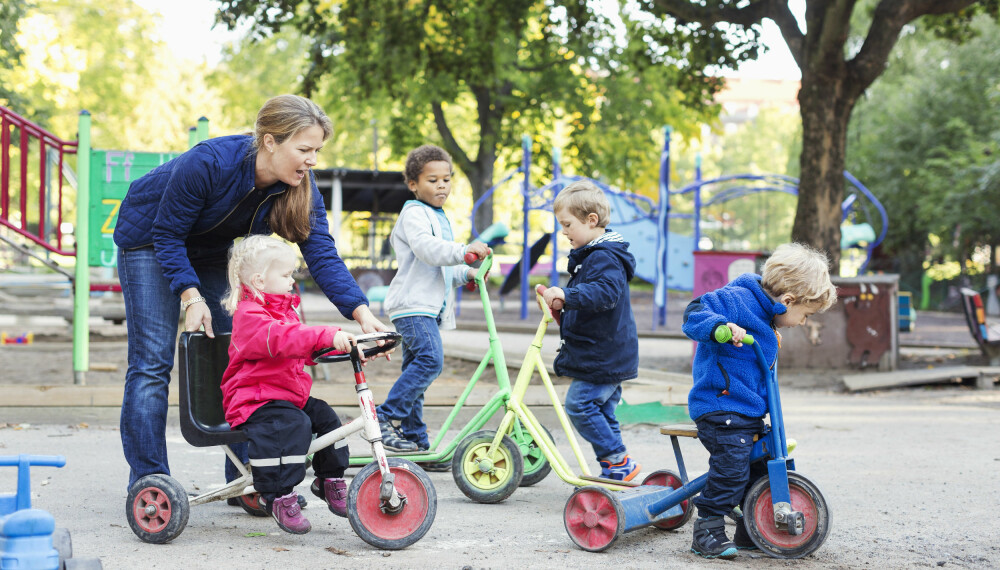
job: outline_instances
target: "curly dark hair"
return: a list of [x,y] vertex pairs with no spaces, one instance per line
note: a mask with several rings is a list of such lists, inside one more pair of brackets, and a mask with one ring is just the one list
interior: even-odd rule
[[439,161],[443,161],[451,165],[452,161],[451,157],[446,151],[439,147],[431,144],[425,144],[409,152],[406,159],[404,171],[404,178],[407,183],[417,181],[425,165],[430,162]]

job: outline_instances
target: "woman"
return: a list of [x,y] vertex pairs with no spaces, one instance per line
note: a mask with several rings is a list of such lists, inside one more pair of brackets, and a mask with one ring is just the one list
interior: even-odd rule
[[[203,327],[208,336],[232,330],[232,319],[220,305],[227,288],[227,253],[236,238],[252,234],[278,235],[298,245],[316,283],[346,318],[353,318],[365,333],[389,329],[370,312],[367,300],[339,256],[329,230],[322,199],[311,173],[321,146],[332,134],[332,122],[315,103],[297,95],[282,95],[268,100],[258,113],[253,134],[210,138],[133,182],[120,208],[113,239],[118,247],[118,270],[125,302],[128,339],[128,364],[120,424],[124,455],[130,466],[129,489],[140,478],[155,473],[169,474],[165,439],[168,387],[174,359],[179,311],[184,312],[184,330],[193,332]],[[227,482],[239,476],[234,466],[226,460]],[[245,459],[246,445],[241,443],[236,452]]]

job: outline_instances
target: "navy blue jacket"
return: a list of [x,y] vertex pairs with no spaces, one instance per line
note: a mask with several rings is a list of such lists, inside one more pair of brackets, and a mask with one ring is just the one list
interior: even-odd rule
[[564,291],[565,299],[560,331],[562,343],[554,364],[556,374],[597,384],[612,384],[636,378],[638,371],[638,337],[630,300],[629,282],[635,273],[636,259],[627,251],[628,243],[621,241],[605,241],[572,250],[568,257],[568,269],[571,277]]
[[[250,135],[234,135],[207,140],[132,182],[119,210],[114,239],[118,248],[131,249],[153,246],[164,274],[175,294],[201,284],[189,258],[188,247],[196,243],[198,235],[208,233],[226,220],[254,188],[256,155]],[[350,318],[354,309],[368,301],[339,256],[329,229],[322,197],[310,172],[312,187],[311,233],[309,237],[298,244],[312,276],[323,291],[346,318]],[[279,181],[265,190],[267,197],[251,218],[245,219],[246,235],[273,233],[267,221],[275,197],[287,191],[287,185]],[[201,256],[225,258],[230,243],[198,244]]]
[[698,342],[693,368],[694,383],[688,397],[689,416],[695,420],[707,414],[717,412],[734,412],[750,418],[763,417],[767,411],[767,399],[765,378],[751,346],[736,347],[730,343],[721,344],[713,340],[712,334],[718,326],[731,322],[745,329],[759,345],[772,368],[777,356],[778,344],[773,322],[775,315],[786,313],[786,306],[772,299],[763,289],[758,275],[748,273],[741,275],[725,286],[715,291],[706,293],[693,300],[685,310],[682,330],[690,338]]

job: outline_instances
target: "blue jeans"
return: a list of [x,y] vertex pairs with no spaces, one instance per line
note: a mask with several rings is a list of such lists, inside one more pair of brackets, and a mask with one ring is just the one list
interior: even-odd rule
[[591,444],[598,460],[608,460],[615,464],[622,461],[627,452],[620,433],[620,425],[615,416],[615,410],[621,398],[621,383],[597,384],[575,379],[571,383],[566,396],[565,409],[578,433]]
[[381,421],[390,420],[399,420],[400,433],[407,439],[424,446],[429,444],[427,427],[422,418],[422,411],[425,391],[440,374],[443,367],[443,348],[437,319],[425,316],[400,317],[392,321],[397,331],[402,337],[402,373],[390,390],[385,400],[376,410]]
[[754,435],[761,432],[765,426],[762,418],[749,418],[735,413],[719,412],[702,416],[696,421],[699,439],[710,454],[708,475],[705,488],[694,500],[700,518],[727,515],[735,506],[740,505],[750,484],[767,471],[762,464],[755,470],[751,467],[750,459]]
[[[118,271],[125,303],[128,344],[127,354],[128,360],[120,422],[120,430],[124,455],[130,467],[129,488],[139,479],[150,474],[169,474],[165,436],[170,376],[174,361],[180,317],[179,296],[172,292],[151,246],[134,250],[118,250]],[[220,302],[228,287],[225,266],[194,268],[200,280],[199,292],[206,298],[211,311],[214,333],[231,332],[232,319],[221,306]],[[227,480],[233,480],[239,472],[226,459]],[[246,458],[246,443],[233,446],[239,457]]]

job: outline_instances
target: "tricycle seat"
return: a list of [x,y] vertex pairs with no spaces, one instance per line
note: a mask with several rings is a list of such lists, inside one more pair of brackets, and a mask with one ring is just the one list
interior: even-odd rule
[[198,447],[225,445],[247,441],[248,437],[242,430],[232,430],[225,419],[221,389],[221,380],[228,364],[229,333],[216,333],[214,340],[201,332],[183,332],[180,337],[178,351],[180,393],[179,400],[181,430],[186,442]]
[[670,425],[664,425],[660,427],[660,433],[666,435],[697,438],[698,434],[697,426],[694,424],[672,424]]

